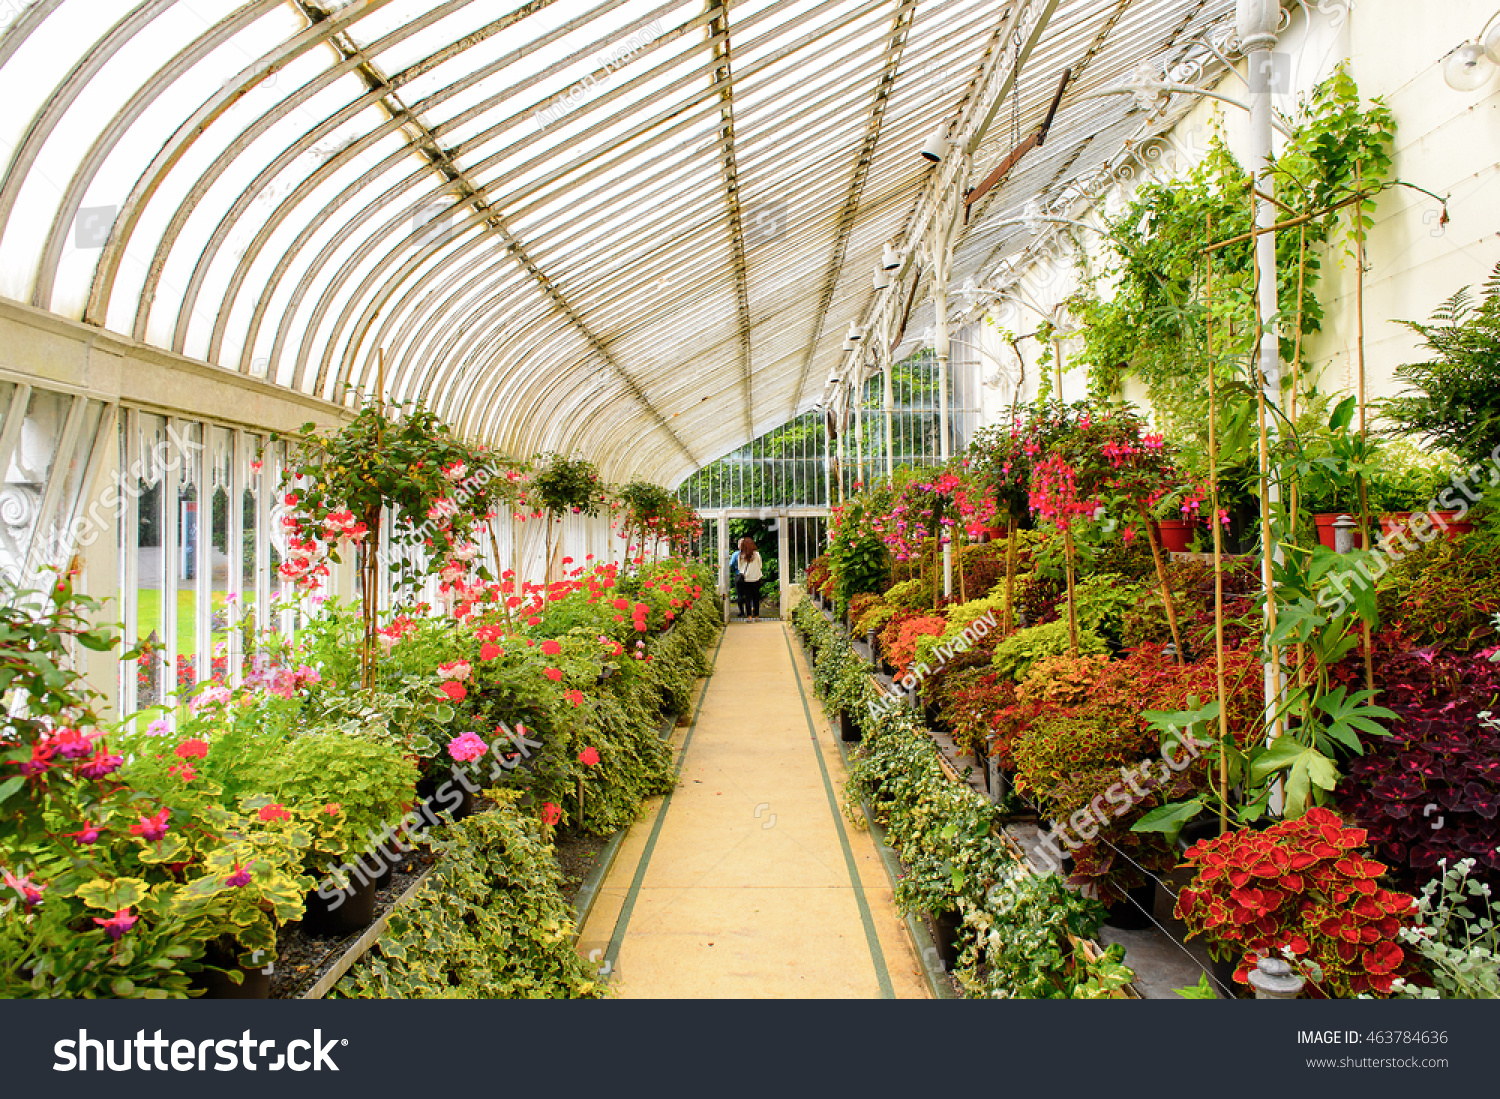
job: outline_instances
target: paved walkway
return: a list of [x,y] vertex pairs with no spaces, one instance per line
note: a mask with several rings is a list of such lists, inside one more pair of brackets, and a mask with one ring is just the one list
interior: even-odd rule
[[619,995],[635,998],[926,998],[929,994],[873,837],[850,826],[840,812],[844,771],[835,737],[811,689],[809,668],[788,627],[777,621],[732,624],[726,630],[691,726],[675,731],[680,773],[675,792],[649,806],[627,835],[578,943],[583,955],[605,961]]

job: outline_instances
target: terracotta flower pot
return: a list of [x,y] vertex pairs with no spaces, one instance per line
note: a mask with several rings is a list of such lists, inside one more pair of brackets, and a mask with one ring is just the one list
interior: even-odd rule
[[[1437,511],[1429,513],[1420,512],[1416,513],[1407,512],[1387,513],[1380,516],[1381,535],[1395,535],[1399,537],[1409,529],[1412,514],[1427,516],[1426,522],[1429,527],[1435,529],[1443,529],[1433,517],[1445,524],[1447,539],[1452,540],[1463,534],[1471,532],[1474,526],[1470,521],[1457,519],[1459,513],[1455,511]],[[1414,536],[1407,534],[1408,539]]]
[[1160,541],[1164,550],[1168,552],[1186,552],[1192,539],[1193,528],[1195,524],[1190,520],[1160,520],[1155,523]]
[[[1320,544],[1326,548],[1332,550],[1336,549],[1334,524],[1342,514],[1351,514],[1346,512],[1314,514],[1314,519]],[[1353,534],[1355,548],[1363,548],[1363,538],[1357,529]]]

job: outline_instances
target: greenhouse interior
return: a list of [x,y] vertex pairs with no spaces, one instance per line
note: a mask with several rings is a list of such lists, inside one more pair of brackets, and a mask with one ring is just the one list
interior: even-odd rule
[[0,561],[5,597],[0,629],[0,997],[7,999],[1370,999],[1495,999],[1500,985],[1500,427],[1500,13],[1493,0],[728,0],[656,5],[653,0],[4,0],[0,14]]

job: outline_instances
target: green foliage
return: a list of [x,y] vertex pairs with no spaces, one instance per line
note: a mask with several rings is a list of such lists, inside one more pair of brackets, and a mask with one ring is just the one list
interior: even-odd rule
[[[1077,621],[1079,626],[1117,644],[1122,643],[1126,616],[1144,599],[1148,598],[1152,590],[1150,584],[1126,582],[1117,576],[1106,574],[1095,574],[1082,579],[1075,584]],[[1065,619],[1067,615],[1066,599],[1059,615]]]
[[932,596],[931,585],[920,578],[913,578],[893,585],[884,594],[885,602],[895,608],[910,610],[920,610],[932,606]]
[[598,514],[606,505],[605,487],[594,465],[583,458],[572,458],[556,453],[540,456],[527,488],[526,502],[532,507],[556,517],[572,512],[590,516]]
[[[1035,662],[1044,657],[1065,655],[1071,652],[1070,630],[1065,620],[1018,630],[997,644],[994,651],[993,664],[995,671],[1017,682],[1024,680]],[[1102,638],[1094,632],[1079,628],[1078,655],[1106,654],[1109,649]]]
[[335,997],[397,999],[593,998],[602,994],[594,973],[573,947],[573,917],[567,900],[560,893],[562,877],[550,845],[543,840],[535,819],[521,815],[507,799],[497,809],[470,817],[433,838],[439,861],[415,898],[392,913],[386,933],[334,990]]
[[1400,432],[1424,436],[1471,462],[1487,461],[1500,445],[1500,264],[1485,283],[1479,304],[1475,305],[1468,287],[1458,291],[1434,312],[1429,323],[1401,321],[1422,338],[1422,346],[1433,355],[1427,362],[1399,365],[1395,376],[1407,387],[1402,394],[1381,404],[1381,413]]
[[1500,999],[1500,928],[1497,924],[1489,886],[1470,876],[1475,864],[1473,859],[1463,859],[1451,868],[1442,863],[1443,875],[1425,886],[1418,900],[1418,914],[1413,926],[1401,928],[1400,939],[1413,947],[1433,979],[1431,985],[1416,985],[1398,978],[1393,989],[1399,997],[1431,999]]
[[1098,998],[1103,990],[1120,987],[1119,954],[1109,955],[1110,969],[1091,970],[1074,946],[1072,938],[1085,938],[1095,933],[1105,914],[1102,905],[1068,889],[1055,875],[1037,876],[1017,864],[989,892],[988,903],[965,917],[976,933],[962,952],[956,976],[968,995],[1004,999],[1043,999]]

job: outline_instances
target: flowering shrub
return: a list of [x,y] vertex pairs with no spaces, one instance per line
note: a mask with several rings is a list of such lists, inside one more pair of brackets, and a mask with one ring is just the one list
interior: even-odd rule
[[1386,865],[1360,855],[1367,832],[1345,825],[1333,812],[1317,806],[1295,821],[1285,821],[1260,832],[1242,828],[1194,845],[1185,858],[1198,871],[1189,886],[1180,893],[1174,913],[1187,924],[1189,935],[1207,935],[1215,955],[1237,959],[1235,980],[1244,984],[1258,959],[1286,950],[1313,963],[1322,973],[1310,984],[1316,995],[1336,997],[1388,993],[1407,958],[1397,939],[1403,921],[1415,914],[1415,898],[1378,886]]

